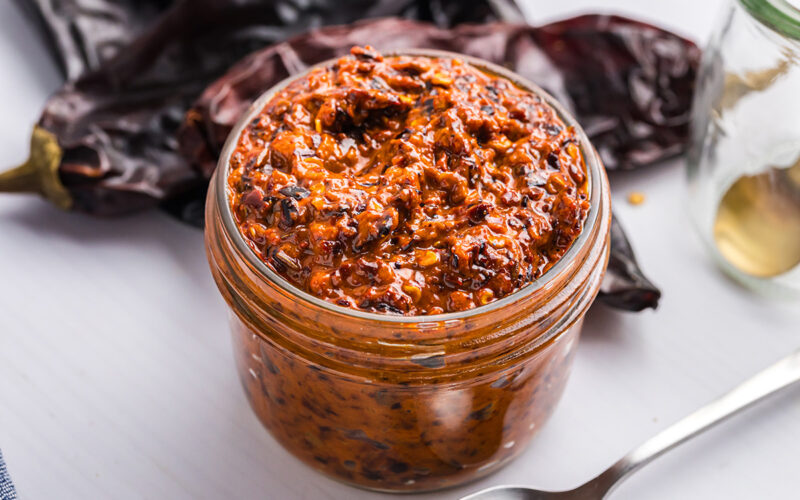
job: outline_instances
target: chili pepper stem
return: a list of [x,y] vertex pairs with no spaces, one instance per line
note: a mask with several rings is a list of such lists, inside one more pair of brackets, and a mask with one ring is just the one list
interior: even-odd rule
[[1,173],[0,174],[0,191],[5,192],[39,192],[38,186],[39,182],[38,177],[38,173],[28,160],[21,165]]
[[62,155],[62,151],[55,136],[43,128],[35,125],[31,139],[30,157],[22,164],[5,172],[0,173],[0,192],[38,193],[62,209],[69,209],[72,204],[72,197],[60,181],[58,173]]

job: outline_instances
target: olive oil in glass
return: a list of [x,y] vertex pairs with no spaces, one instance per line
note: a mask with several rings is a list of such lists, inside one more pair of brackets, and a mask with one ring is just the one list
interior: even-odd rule
[[758,278],[772,278],[789,272],[800,265],[800,161],[788,169],[770,168],[762,174],[742,176],[725,192],[718,207],[713,230],[715,244],[722,257],[740,271]]
[[800,8],[792,3],[799,0],[728,0],[727,6],[717,25],[701,64],[692,113],[692,141],[688,158],[689,204],[693,221],[702,239],[722,268],[735,279],[755,289],[782,297],[800,297],[800,89]]

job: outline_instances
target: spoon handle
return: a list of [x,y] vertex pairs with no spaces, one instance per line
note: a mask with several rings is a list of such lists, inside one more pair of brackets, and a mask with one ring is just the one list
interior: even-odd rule
[[677,422],[640,445],[625,456],[600,475],[579,489],[592,492],[594,498],[602,498],[620,484],[624,478],[664,453],[703,431],[722,421],[768,396],[785,388],[800,380],[800,349],[791,354],[741,384],[721,397]]

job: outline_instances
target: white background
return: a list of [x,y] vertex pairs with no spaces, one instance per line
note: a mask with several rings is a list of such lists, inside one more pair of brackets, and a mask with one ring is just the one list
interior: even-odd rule
[[[363,498],[380,497],[327,479],[301,465],[270,438],[249,409],[234,371],[224,305],[207,271],[201,233],[156,213],[116,220],[100,220],[59,211],[34,198],[0,195],[0,446],[22,499],[156,498],[160,499]],[[595,306],[590,312],[570,382],[555,416],[519,459],[500,472],[469,487],[417,498],[454,498],[478,488],[509,482],[548,488],[570,488],[595,475],[635,445],[800,345],[800,308],[797,303],[768,301],[738,287],[717,272],[688,227],[681,161],[612,177],[615,209],[630,233],[644,269],[665,292],[659,311],[630,315]],[[619,499],[728,499],[797,498],[800,487],[800,390],[791,390],[677,449],[636,474],[613,495]],[[0,1],[0,168],[25,159],[29,132],[46,98],[60,83],[59,75],[33,32],[9,1]],[[635,15],[675,29],[704,44],[721,4],[718,0],[576,1],[529,0],[526,4],[530,22],[537,23],[581,11],[602,9]],[[628,206],[624,196],[633,189],[647,194],[642,206]]]

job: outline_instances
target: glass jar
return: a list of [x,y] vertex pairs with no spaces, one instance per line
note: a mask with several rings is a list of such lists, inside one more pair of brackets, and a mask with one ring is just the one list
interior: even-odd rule
[[517,455],[550,414],[564,389],[585,312],[596,296],[607,264],[611,210],[607,179],[597,154],[575,122],[550,96],[507,70],[484,62],[458,56],[483,70],[499,74],[542,96],[557,110],[565,123],[576,127],[589,173],[591,206],[583,231],[562,259],[534,283],[498,301],[464,312],[412,317],[370,313],[334,305],[299,290],[271,270],[245,243],[231,214],[227,185],[228,160],[244,127],[287,82],[283,82],[260,97],[232,131],[209,189],[206,217],[206,243],[212,275],[230,308],[235,358],[239,376],[253,410],[279,443],[302,461],[332,477],[362,487],[386,491],[422,491],[453,486],[490,473]]
[[735,278],[757,289],[783,295],[800,293],[800,9],[796,0],[729,0],[705,54],[699,76],[693,111],[693,132],[688,164],[688,177],[692,218],[703,240],[722,267]]

